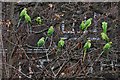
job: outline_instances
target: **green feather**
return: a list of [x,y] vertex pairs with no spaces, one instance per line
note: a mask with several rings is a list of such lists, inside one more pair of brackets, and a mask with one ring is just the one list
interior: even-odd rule
[[41,47],[45,44],[45,40],[44,39],[46,38],[42,37],[43,38],[39,39],[38,43],[37,41],[37,46],[40,47]]
[[54,32],[54,30],[53,26],[50,26],[49,30],[48,28],[47,36],[52,36],[53,32]]

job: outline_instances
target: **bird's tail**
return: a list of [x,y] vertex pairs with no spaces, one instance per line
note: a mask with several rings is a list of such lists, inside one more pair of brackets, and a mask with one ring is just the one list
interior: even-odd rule
[[29,23],[28,26],[29,24],[29,30],[31,34],[32,32],[32,27]]
[[22,19],[20,18],[18,22],[17,27],[15,25],[14,28],[15,31],[19,28],[20,24],[20,23]]
[[83,62],[84,62],[86,55],[86,50],[85,48],[83,55]]
[[45,43],[47,41],[48,37],[48,35],[45,39]]

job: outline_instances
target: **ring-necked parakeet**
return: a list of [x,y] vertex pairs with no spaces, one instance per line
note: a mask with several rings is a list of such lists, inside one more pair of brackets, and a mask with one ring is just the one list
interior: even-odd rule
[[91,25],[92,21],[92,18],[90,18],[86,21],[85,22],[85,30],[87,30],[87,28]]
[[80,24],[80,28],[83,32],[85,29],[85,24],[83,20],[82,23]]
[[102,32],[101,34],[101,38],[107,42],[109,42],[109,39],[106,33]]
[[27,12],[27,8],[24,8],[21,12],[19,18],[20,16],[20,19],[25,16],[25,15]]
[[108,43],[104,45],[103,50],[105,51],[109,50],[112,44],[112,42],[108,42]]
[[[27,14],[25,14],[25,22],[29,24],[27,25],[30,25],[31,21],[31,19],[29,15]],[[29,26],[30,33],[31,31],[32,33],[32,26]]]
[[[112,43],[113,42],[109,42],[105,44],[103,48],[103,53],[108,53],[111,47]],[[104,58],[106,56],[108,58],[107,54],[104,54]],[[101,53],[101,55],[102,55],[102,54]]]
[[25,8],[20,12],[19,19],[20,17],[17,27],[18,28],[23,17],[25,17],[25,16],[27,13],[27,8]]
[[108,32],[107,31],[107,22],[102,22],[102,28],[104,33]]
[[25,20],[27,23],[31,23],[31,18],[30,17],[26,12],[25,16]]
[[45,40],[44,39],[46,38],[42,37],[43,38],[39,39],[38,43],[37,41],[37,46],[40,47],[41,47],[45,44]]
[[41,17],[37,17],[36,20],[37,24],[41,25],[42,23]]
[[49,26],[51,27],[48,29],[47,35],[48,37],[51,36],[52,36],[52,35],[54,31],[54,30],[53,26]]
[[80,29],[83,31],[87,30],[87,28],[91,25],[92,21],[92,18],[87,19],[89,20],[83,21],[82,22],[80,25]]
[[88,40],[85,44],[83,48],[84,49],[83,58],[83,62],[84,62],[86,54],[86,52],[89,48],[90,50],[91,44],[91,40]]
[[61,38],[59,42],[58,43],[58,48],[63,48],[64,46],[64,42],[65,44],[64,39]]

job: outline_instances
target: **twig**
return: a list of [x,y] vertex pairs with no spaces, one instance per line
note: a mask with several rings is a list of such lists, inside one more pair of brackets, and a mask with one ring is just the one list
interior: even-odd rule
[[[80,35],[82,36],[77,39],[79,41],[81,41],[88,33],[88,31],[84,31],[82,35]],[[79,43],[73,45],[71,50],[74,50],[77,46]]]
[[[22,49],[24,53],[28,60],[29,60],[29,58],[26,53],[22,46],[23,45],[19,45],[12,42],[7,39],[6,39],[8,42],[15,46],[19,46],[17,47],[21,48],[21,51]],[[12,55],[13,55],[13,54],[12,53]],[[11,55],[11,57],[12,57],[12,56]]]
[[43,33],[44,32],[48,30],[48,28],[44,29],[40,31],[36,32],[37,31],[32,31],[32,33],[37,34]]
[[60,68],[56,74],[55,77],[56,78],[62,70],[65,65],[66,64],[70,61],[65,61]]
[[[4,64],[16,70],[20,73],[26,77],[30,79],[33,79],[31,78],[21,71],[20,71],[13,66],[6,63],[2,63],[3,64]],[[0,63],[0,64],[1,64],[1,63]]]
[[78,63],[76,63],[67,69],[69,69],[75,67],[80,61],[80,59],[76,62]]
[[26,53],[26,52],[23,47],[19,46],[17,47],[21,48],[21,51],[22,49],[27,59],[30,60],[30,59]]
[[98,57],[95,61],[95,62],[91,64],[92,67],[95,63],[96,62],[97,62],[104,52],[103,50]]
[[47,56],[50,54],[47,53],[52,45],[53,37],[52,35],[51,37],[51,41],[47,51],[46,52],[47,61],[49,61],[49,57]]
[[[93,66],[95,63],[96,62],[97,62],[104,52],[105,51],[102,51],[95,61],[89,66]],[[88,72],[90,69],[89,67]],[[86,74],[88,74],[87,72]]]
[[35,11],[39,4],[38,2],[37,2],[33,10],[31,15],[33,15]]

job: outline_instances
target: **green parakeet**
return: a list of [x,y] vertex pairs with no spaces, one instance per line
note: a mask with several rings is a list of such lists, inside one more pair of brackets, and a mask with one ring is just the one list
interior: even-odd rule
[[41,17],[37,17],[36,20],[37,24],[41,25],[42,23]]
[[107,31],[107,22],[102,22],[102,28],[104,33],[108,32]]
[[25,15],[27,12],[27,8],[24,8],[21,12],[19,18],[20,16],[20,19],[25,16]]
[[19,20],[17,27],[13,28],[15,29],[18,28],[23,17],[25,17],[25,14],[27,14],[27,8],[24,8],[21,12],[19,16],[20,19]]
[[49,30],[48,28],[47,36],[51,36],[53,34],[54,30],[53,26],[50,26]]
[[109,39],[106,33],[102,32],[101,34],[101,38],[107,42],[109,42]]
[[[103,48],[103,53],[108,53],[110,48],[111,48],[112,42],[109,42],[105,44]],[[102,57],[107,57],[108,58],[107,54],[103,54],[105,55]],[[102,55],[102,54],[101,53],[101,55]]]
[[112,44],[112,42],[108,42],[108,43],[104,45],[103,50],[105,51],[109,50]]
[[91,40],[88,40],[85,44],[83,48],[84,48],[83,58],[83,62],[84,62],[86,54],[86,52],[91,46]]
[[91,25],[92,21],[92,18],[89,18],[85,23],[85,30],[87,30],[87,28]]
[[83,32],[85,29],[85,24],[83,20],[82,23],[80,24],[80,28]]
[[65,41],[64,43],[64,39],[60,38],[62,39],[58,42],[58,48],[63,48]]
[[25,16],[25,20],[27,23],[31,23],[31,18],[30,17],[26,12]]
[[82,21],[82,23],[80,25],[80,29],[83,31],[87,30],[87,28],[91,25],[92,21],[92,18],[90,18],[86,21]]
[[43,38],[39,39],[38,43],[37,41],[37,46],[40,47],[41,47],[45,44],[45,40],[44,39],[46,38],[42,37]]

